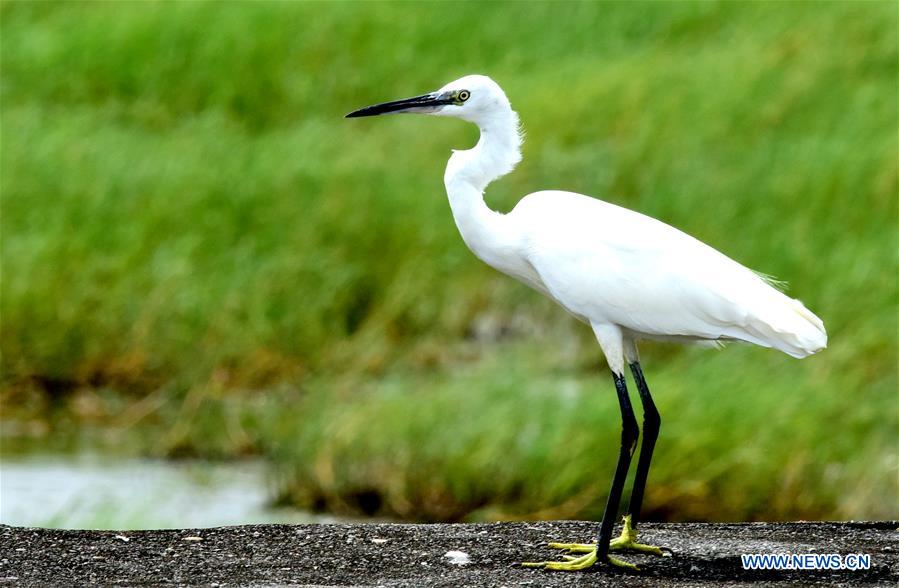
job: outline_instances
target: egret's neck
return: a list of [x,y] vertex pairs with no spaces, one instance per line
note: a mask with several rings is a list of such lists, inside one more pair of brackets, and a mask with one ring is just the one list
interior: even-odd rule
[[491,265],[497,266],[493,258],[498,251],[513,246],[517,236],[502,215],[489,209],[483,198],[484,189],[492,181],[510,172],[521,159],[521,138],[517,114],[510,109],[505,109],[485,122],[480,123],[480,139],[473,149],[454,152],[447,165],[444,181],[455,221],[465,242],[476,255]]
[[521,138],[518,115],[510,109],[505,109],[479,124],[480,138],[476,146],[469,150],[455,151],[448,164],[444,179],[447,189],[454,182],[464,182],[482,193],[490,182],[510,172],[521,159]]

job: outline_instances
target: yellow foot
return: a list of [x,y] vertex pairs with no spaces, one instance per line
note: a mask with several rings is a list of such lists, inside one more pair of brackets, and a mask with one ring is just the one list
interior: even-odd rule
[[658,555],[663,555],[662,549],[656,546],[637,543],[637,530],[633,528],[631,521],[631,515],[625,515],[623,518],[623,526],[622,531],[619,537],[614,539],[610,543],[610,550],[614,550],[618,551],[625,550],[652,553]]
[[[597,561],[597,548],[596,543],[583,544],[577,543],[548,543],[549,548],[564,550],[569,553],[581,553],[586,555],[579,557],[563,555],[564,561],[528,562],[521,564],[525,567],[540,568],[549,570],[570,571],[581,570],[593,566]],[[659,547],[637,543],[637,531],[633,528],[630,515],[626,515],[623,520],[624,525],[620,536],[610,542],[610,550],[622,551],[627,550],[644,552],[663,555],[662,551]],[[638,570],[636,565],[608,556],[608,564],[629,569]]]
[[[582,570],[592,566],[597,563],[596,545],[584,544],[550,544],[551,547],[558,545],[570,545],[577,548],[569,551],[587,554],[580,557],[575,557],[567,555],[563,555],[564,561],[527,562],[520,564],[524,567],[539,568],[550,570],[563,571],[573,571]],[[634,570],[638,570],[636,565],[608,556],[607,557],[607,564]]]

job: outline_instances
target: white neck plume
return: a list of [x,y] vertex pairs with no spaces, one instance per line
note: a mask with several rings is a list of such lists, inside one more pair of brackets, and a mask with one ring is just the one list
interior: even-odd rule
[[490,182],[510,172],[521,159],[521,149],[522,137],[517,114],[507,106],[498,110],[478,123],[481,135],[477,145],[470,150],[454,151],[447,165],[444,180],[455,222],[466,244],[481,259],[496,268],[503,261],[497,257],[503,255],[505,250],[517,243],[517,232],[505,222],[502,214],[490,210],[483,199],[483,191]]

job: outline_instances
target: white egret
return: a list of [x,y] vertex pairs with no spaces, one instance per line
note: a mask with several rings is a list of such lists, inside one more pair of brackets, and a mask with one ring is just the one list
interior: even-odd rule
[[[508,215],[498,213],[487,207],[482,194],[489,183],[510,172],[521,159],[519,119],[502,89],[489,76],[468,75],[422,96],[369,106],[348,114],[348,118],[397,113],[420,113],[458,118],[478,125],[481,138],[471,150],[454,150],[443,177],[455,222],[466,245],[484,262],[551,298],[573,316],[591,326],[613,375],[623,422],[619,458],[595,544],[549,544],[583,556],[565,556],[566,561],[543,562],[524,565],[557,570],[578,570],[598,562],[633,567],[608,555],[611,548],[661,553],[660,548],[636,543],[636,529],[652,454],[661,422],[641,369],[636,346],[639,339],[717,345],[727,341],[742,341],[777,349],[799,359],[825,349],[827,338],[822,321],[799,301],[788,297],[756,273],[692,237],[656,219],[580,194],[563,191],[540,191],[525,196]],[[639,431],[627,392],[624,371],[626,361],[630,366],[643,407],[643,438],[631,497],[621,536],[611,541],[613,527]]]

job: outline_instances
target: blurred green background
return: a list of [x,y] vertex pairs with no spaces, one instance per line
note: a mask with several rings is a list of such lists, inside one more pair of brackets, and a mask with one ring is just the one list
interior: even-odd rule
[[35,453],[161,456],[229,460],[255,456],[270,465],[270,496],[282,504],[331,513],[433,520],[599,517],[617,454],[620,421],[612,384],[590,331],[534,292],[483,265],[467,251],[454,226],[441,180],[450,149],[471,147],[478,131],[456,120],[409,117],[347,121],[344,113],[367,104],[426,92],[467,73],[487,73],[504,86],[528,133],[518,170],[488,189],[488,204],[506,212],[527,192],[550,188],[580,191],[641,211],[681,228],[754,269],[779,277],[827,323],[831,347],[802,362],[770,350],[734,344],[722,351],[644,344],[641,358],[664,421],[646,497],[646,517],[657,520],[867,519],[897,517],[899,422],[897,387],[897,10],[894,2],[448,3],[35,3],[2,2],[2,217],[2,438],[4,458]]

